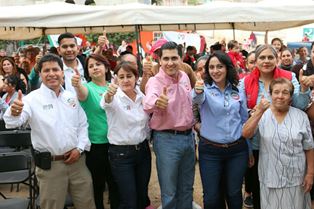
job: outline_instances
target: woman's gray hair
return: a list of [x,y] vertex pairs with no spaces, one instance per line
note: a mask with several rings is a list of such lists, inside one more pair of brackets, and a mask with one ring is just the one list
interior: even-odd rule
[[269,49],[273,52],[272,53],[276,58],[277,59],[278,59],[278,55],[275,49],[272,45],[266,44],[262,45],[260,45],[260,46],[256,48],[255,53],[255,61],[257,60],[260,55],[264,50]]

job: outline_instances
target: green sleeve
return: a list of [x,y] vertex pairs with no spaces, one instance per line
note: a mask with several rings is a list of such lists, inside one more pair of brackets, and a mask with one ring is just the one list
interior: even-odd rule
[[28,77],[29,79],[30,84],[33,86],[38,84],[39,80],[39,74],[35,72],[35,70],[36,69],[32,68],[31,72]]

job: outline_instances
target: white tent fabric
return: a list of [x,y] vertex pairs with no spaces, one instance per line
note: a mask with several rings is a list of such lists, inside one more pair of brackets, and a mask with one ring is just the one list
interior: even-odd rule
[[203,30],[234,29],[255,31],[276,30],[309,24],[314,22],[314,2],[310,1],[278,2],[274,1],[257,3],[242,3],[220,2],[219,1],[197,6],[157,6],[137,4],[133,4],[113,6],[89,6],[68,4],[59,2],[26,6],[16,6],[0,7],[0,39],[14,40],[35,38],[45,34],[57,34],[67,31],[75,33],[81,33],[102,32],[105,28],[107,32],[120,32],[135,31],[135,27],[139,27],[140,30],[147,31],[195,30]]

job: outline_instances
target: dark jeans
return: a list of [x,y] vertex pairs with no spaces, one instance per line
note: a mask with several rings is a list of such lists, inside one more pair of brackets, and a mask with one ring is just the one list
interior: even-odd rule
[[242,193],[241,191],[243,179],[247,167],[248,159],[248,148],[247,144],[244,140],[238,144],[228,148],[222,148],[207,144],[206,145],[205,139],[201,139],[199,145],[199,161],[201,178],[203,187],[204,199],[204,209],[221,209],[221,185],[224,185],[224,190],[227,203],[229,209],[242,209]]
[[249,193],[250,194],[252,193],[253,183],[254,185],[253,178],[253,170],[252,166],[251,168],[248,167],[245,174],[245,192]]
[[146,140],[137,146],[131,145],[127,146],[119,145],[110,145],[109,150],[109,159],[111,166],[112,171],[114,178],[117,183],[119,191],[120,198],[120,202],[119,209],[144,209],[151,204],[148,197],[148,186],[150,178],[151,172],[151,154],[149,146],[147,140]]
[[97,209],[104,209],[103,198],[103,194],[105,189],[105,185],[107,181],[109,191],[110,207],[112,209],[117,209],[119,204],[119,196],[118,192],[117,185],[114,181],[111,170],[110,164],[108,158],[108,152],[109,144],[108,143],[104,144],[91,144],[91,148],[89,152],[86,152],[86,164],[91,173],[93,182],[95,204]]
[[260,186],[258,172],[258,168],[259,154],[259,150],[253,150],[254,160],[255,158],[255,163],[253,167],[251,168],[252,170],[252,189],[253,201],[253,205],[254,209],[259,209],[261,208],[260,203]]

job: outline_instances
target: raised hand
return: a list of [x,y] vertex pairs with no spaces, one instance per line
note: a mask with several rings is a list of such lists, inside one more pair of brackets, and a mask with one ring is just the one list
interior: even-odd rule
[[162,93],[157,100],[155,104],[156,106],[157,107],[161,109],[166,109],[168,105],[167,87],[163,87],[163,91]]
[[203,81],[202,77],[200,73],[197,73],[196,76],[197,81],[196,82],[194,87],[196,94],[200,94],[204,92],[204,79]]
[[261,99],[259,104],[258,104],[256,109],[261,111],[263,112],[267,110],[270,106],[270,102],[265,98],[264,99],[264,95],[262,95]]
[[75,88],[79,88],[81,84],[81,77],[79,72],[75,67],[74,69],[74,74],[71,79],[72,86]]
[[101,48],[102,47],[106,44],[107,44],[108,40],[106,34],[106,30],[104,30],[103,33],[103,35],[98,37],[98,44]]
[[111,80],[113,81],[112,82],[109,86],[107,91],[105,95],[105,99],[106,103],[110,103],[113,99],[114,96],[117,92],[118,87],[116,78],[115,78]]
[[22,100],[23,95],[21,90],[18,91],[18,95],[17,100],[16,98],[11,106],[11,115],[14,116],[19,116],[21,113],[23,109],[24,104]]
[[301,88],[301,92],[303,92],[307,91],[310,86],[312,86],[312,81],[309,76],[304,76],[303,73],[304,73],[302,68],[299,72],[299,80]]
[[145,57],[146,61],[146,62],[143,63],[143,76],[152,77],[154,75],[152,71],[152,66],[153,68],[152,62],[149,58],[148,61]]

